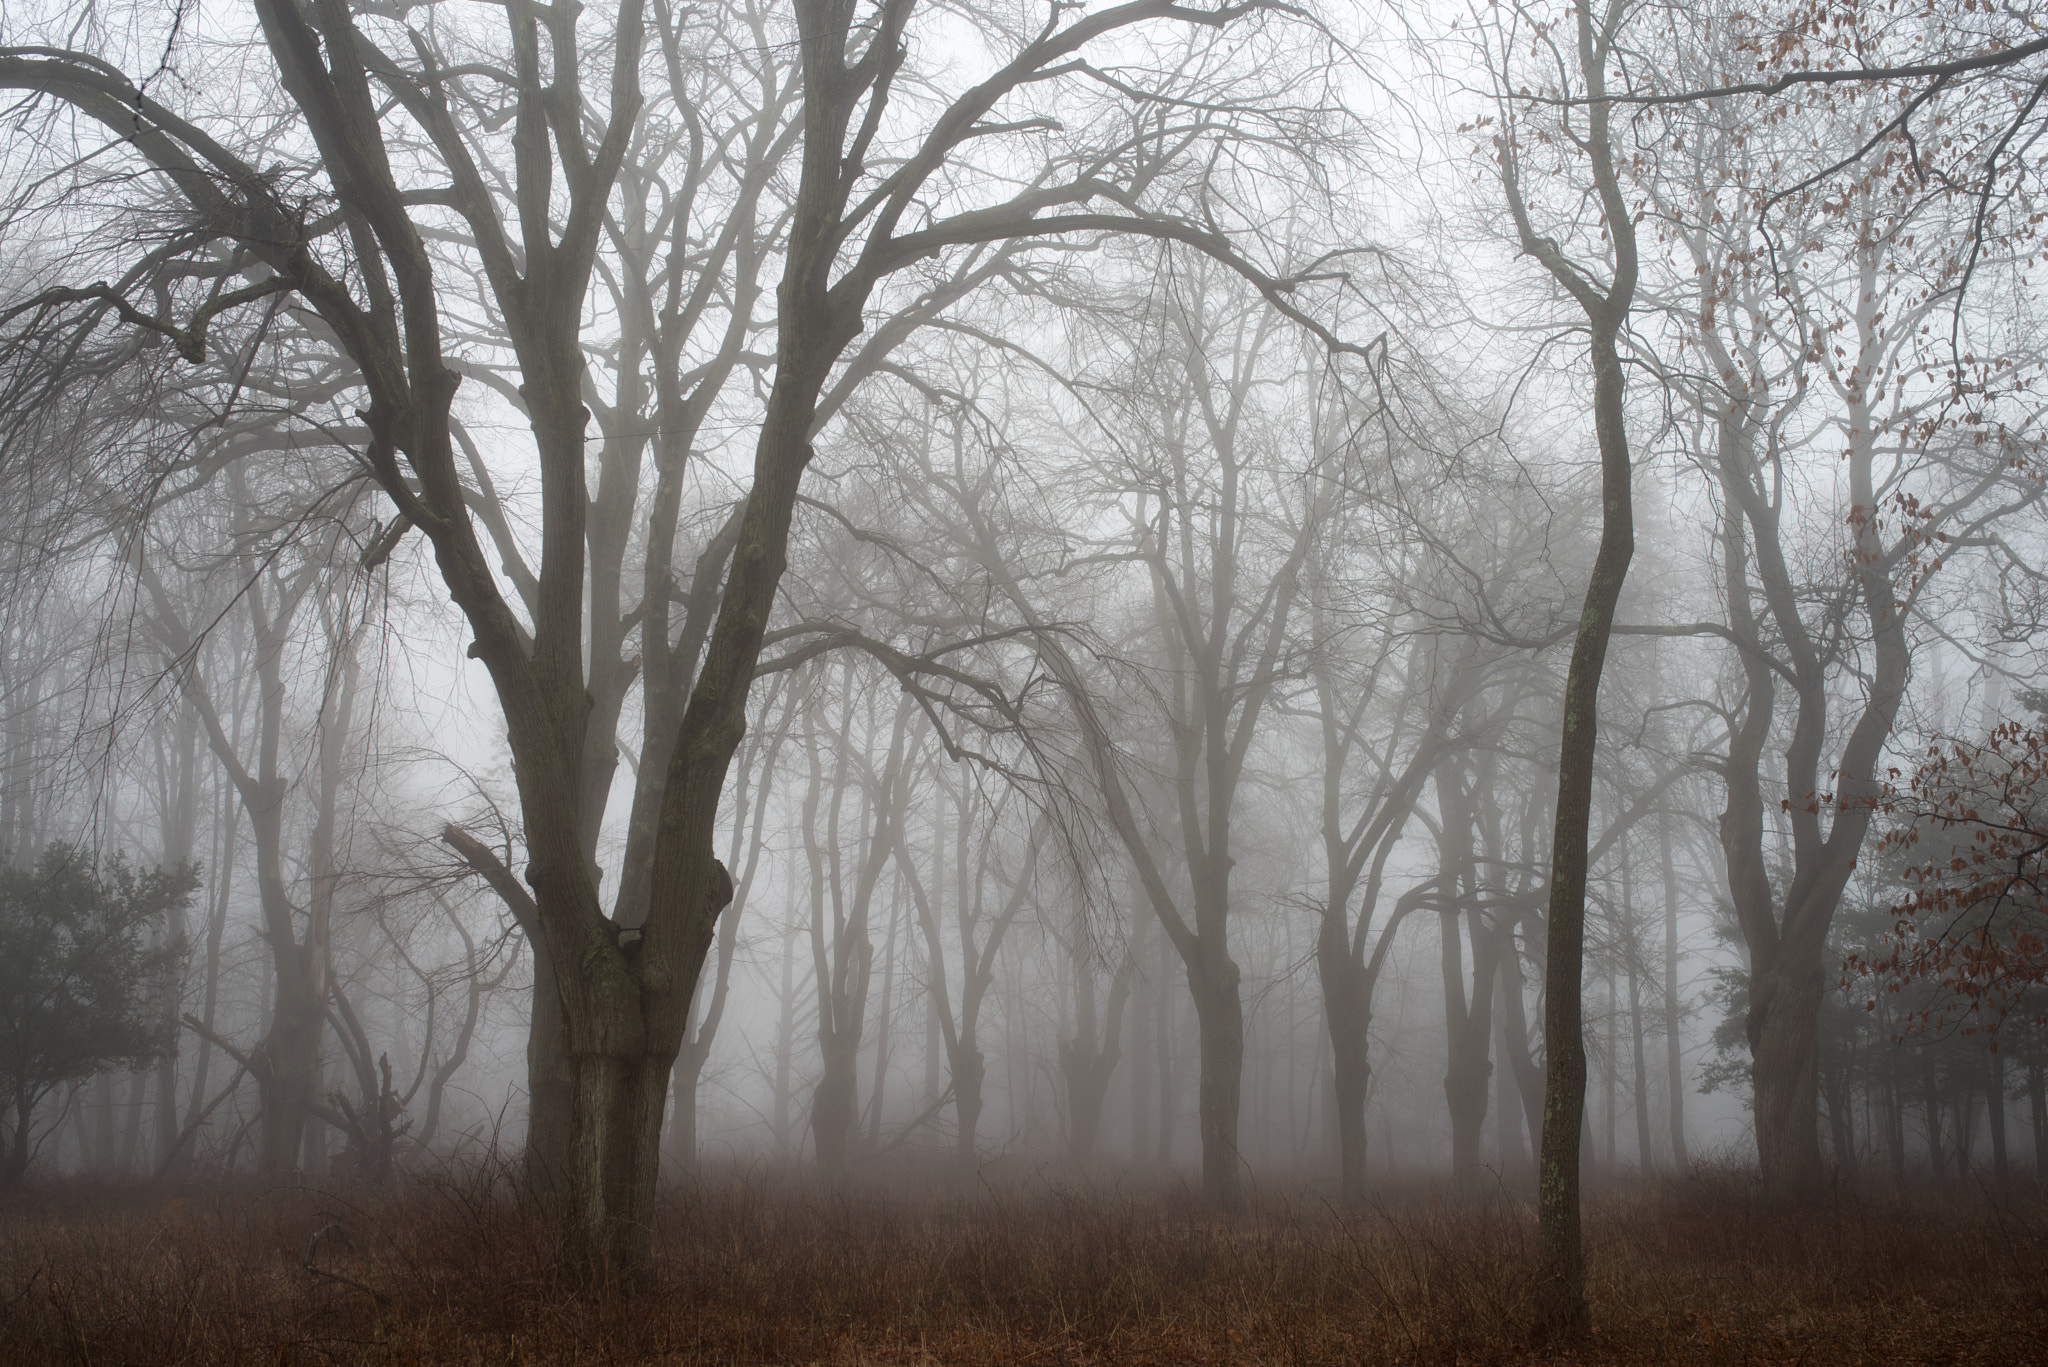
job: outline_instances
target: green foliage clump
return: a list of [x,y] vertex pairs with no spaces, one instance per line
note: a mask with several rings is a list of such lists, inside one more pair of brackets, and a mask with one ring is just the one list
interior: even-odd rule
[[98,865],[78,847],[54,842],[30,869],[0,865],[0,1183],[19,1183],[40,1141],[34,1123],[37,1108],[57,1088],[110,1067],[141,1065],[162,1050],[164,1023],[153,1003],[153,989],[176,967],[184,946],[169,934],[152,935],[152,927],[166,927],[190,902],[199,880],[190,864],[138,871],[116,856]]

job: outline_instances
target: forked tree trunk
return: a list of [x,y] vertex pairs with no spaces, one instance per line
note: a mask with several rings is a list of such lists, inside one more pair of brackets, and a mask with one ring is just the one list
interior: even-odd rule
[[[1435,780],[1442,819],[1439,840],[1439,880],[1445,896],[1439,905],[1440,961],[1445,1021],[1446,1065],[1442,1082],[1451,1132],[1450,1175],[1453,1189],[1462,1192],[1475,1187],[1481,1176],[1481,1144],[1489,1094],[1494,953],[1475,904],[1480,894],[1473,842],[1475,814],[1465,755],[1455,755],[1436,766]],[[1465,982],[1461,920],[1469,918],[1473,955],[1471,994]],[[1484,771],[1469,776],[1473,783],[1486,783]]]
[[1102,1003],[1098,1020],[1097,988],[1086,925],[1077,916],[1068,953],[1076,979],[1076,1017],[1074,1037],[1058,1041],[1059,1062],[1066,1087],[1068,1118],[1068,1159],[1077,1169],[1086,1167],[1094,1161],[1109,1085],[1121,1060],[1123,1020],[1135,964],[1128,949],[1112,976],[1107,1003]]

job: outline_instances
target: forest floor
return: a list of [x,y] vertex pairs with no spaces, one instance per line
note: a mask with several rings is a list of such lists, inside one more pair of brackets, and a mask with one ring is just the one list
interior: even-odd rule
[[842,1192],[760,1170],[709,1175],[664,1199],[658,1290],[635,1297],[567,1285],[549,1271],[549,1234],[522,1216],[503,1177],[413,1178],[394,1191],[229,1185],[176,1192],[66,1182],[0,1201],[0,1362],[48,1364],[660,1364],[1027,1365],[1645,1363],[2048,1364],[2048,1197],[2033,1186],[2001,1194],[1974,1188],[1908,1202],[1849,1197],[1797,1212],[1770,1208],[1739,1173],[1710,1171],[1594,1193],[1586,1215],[1594,1341],[1572,1352],[1534,1352],[1522,1339],[1534,1221],[1526,1204],[1499,1198],[1452,1204],[1426,1190],[1391,1194],[1369,1210],[1341,1214],[1312,1192],[1260,1190],[1245,1216],[1212,1217],[1183,1190],[1133,1178],[1067,1182],[1048,1173],[987,1175],[969,1191],[907,1180]]

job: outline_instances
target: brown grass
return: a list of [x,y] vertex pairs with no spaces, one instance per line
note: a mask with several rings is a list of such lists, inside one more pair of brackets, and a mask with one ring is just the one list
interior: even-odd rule
[[1249,1215],[1217,1220],[1177,1190],[1135,1181],[1082,1185],[1023,1175],[955,1192],[899,1185],[835,1193],[799,1179],[757,1172],[716,1175],[672,1196],[663,1213],[660,1289],[636,1298],[572,1287],[551,1273],[547,1231],[522,1217],[502,1175],[414,1181],[394,1193],[233,1186],[179,1194],[61,1185],[0,1205],[0,1361],[49,1364],[520,1363],[1144,1364],[1497,1363],[2048,1363],[2048,1205],[2035,1193],[1994,1198],[1980,1192],[1910,1205],[1845,1200],[1794,1214],[1761,1205],[1738,1173],[1709,1174],[1596,1196],[1587,1215],[1595,1343],[1573,1354],[1535,1355],[1520,1342],[1532,1225],[1526,1207],[1502,1200],[1455,1207],[1420,1191],[1344,1216],[1311,1196],[1265,1193]]

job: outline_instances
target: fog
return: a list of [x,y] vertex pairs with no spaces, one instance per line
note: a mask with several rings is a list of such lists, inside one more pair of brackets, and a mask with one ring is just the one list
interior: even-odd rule
[[[0,664],[2,1180],[204,1181],[258,1174],[370,1186],[497,1163],[564,1199],[585,1250],[641,1260],[650,1201],[696,1174],[779,1172],[845,1185],[1038,1179],[1177,1184],[1221,1212],[1281,1189],[1356,1208],[1397,1190],[1535,1202],[1548,1222],[1581,1198],[1707,1169],[1749,1173],[1777,1198],[1862,1186],[1897,1193],[2048,1176],[2048,1041],[2038,1022],[2043,553],[2035,58],[1705,97],[1736,72],[1834,70],[1840,40],[1723,8],[1306,13],[1276,6],[593,5],[524,19],[444,4],[285,6],[23,5],[1,19],[0,488],[8,523]],[[1978,24],[1916,13],[1860,65],[2011,50],[1989,10]]]

